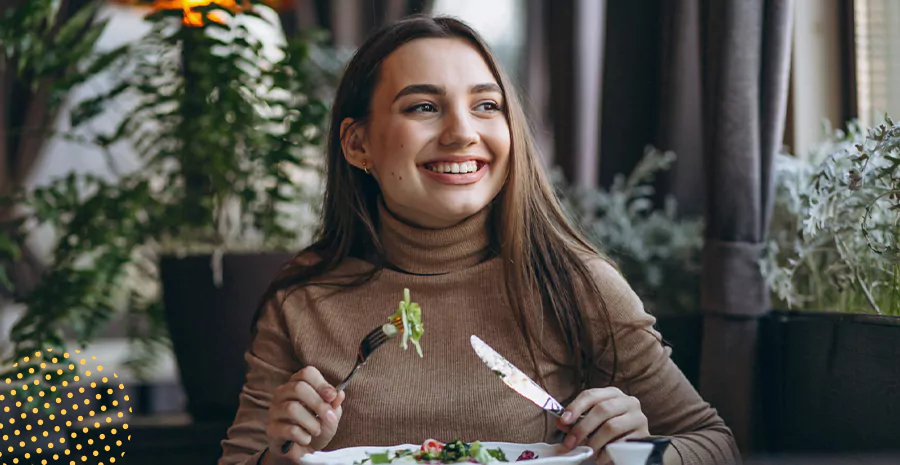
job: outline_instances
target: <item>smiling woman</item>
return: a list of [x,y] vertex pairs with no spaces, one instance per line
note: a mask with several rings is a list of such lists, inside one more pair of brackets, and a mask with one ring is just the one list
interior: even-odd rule
[[[374,32],[349,63],[332,107],[322,224],[316,241],[283,269],[263,298],[255,320],[240,408],[223,444],[221,464],[288,464],[316,451],[368,445],[419,444],[429,438],[518,443],[559,443],[568,450],[588,445],[602,464],[609,460],[603,449],[609,443],[653,434],[673,437],[665,463],[728,464],[739,460],[731,432],[673,364],[651,317],[618,271],[567,221],[542,166],[521,105],[507,77],[480,36],[459,20],[416,16]],[[421,361],[404,359],[402,351],[382,349],[344,392],[334,389],[353,363],[360,340],[395,308],[397,291],[408,287],[416,296],[428,328]],[[487,342],[567,407],[559,420],[504,387],[468,348],[472,333]]]
[[499,192],[507,176],[510,146],[510,131],[503,109],[503,91],[476,47],[461,39],[432,38],[416,40],[400,46],[384,60],[382,73],[372,99],[372,111],[367,123],[362,119],[345,118],[340,126],[344,139],[343,151],[348,163],[358,167],[367,164],[378,183],[387,209],[399,218],[416,225],[429,228],[441,228],[454,225],[484,208]]

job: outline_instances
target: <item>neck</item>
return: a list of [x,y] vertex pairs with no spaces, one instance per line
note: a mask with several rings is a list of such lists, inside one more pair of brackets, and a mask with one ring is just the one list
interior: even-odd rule
[[386,258],[390,265],[403,271],[418,274],[436,274],[453,272],[473,266],[483,261],[490,256],[490,238],[489,229],[490,207],[486,208],[454,225],[448,227],[428,229],[413,225],[401,219],[389,211],[383,202],[379,202],[379,236],[385,249]]

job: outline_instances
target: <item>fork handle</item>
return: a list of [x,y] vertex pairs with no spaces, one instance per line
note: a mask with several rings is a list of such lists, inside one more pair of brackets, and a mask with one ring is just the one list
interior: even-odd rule
[[345,378],[336,388],[337,392],[339,393],[345,389],[348,386],[351,379],[366,362],[358,362],[350,373]]
[[[358,362],[353,369],[337,387],[336,389],[339,394],[342,391],[348,386],[351,379],[366,362]],[[286,441],[282,446],[281,451],[283,455],[288,454],[290,450],[294,443],[291,441]],[[316,418],[319,417],[317,413]]]
[[294,443],[291,441],[287,441],[282,445],[281,450],[282,455],[287,455],[290,451]]

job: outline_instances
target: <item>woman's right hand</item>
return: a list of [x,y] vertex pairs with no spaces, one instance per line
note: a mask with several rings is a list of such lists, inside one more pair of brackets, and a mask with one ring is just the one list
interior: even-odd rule
[[[269,449],[262,461],[262,465],[296,464],[301,456],[322,449],[327,446],[334,436],[342,413],[341,405],[345,397],[344,392],[338,393],[335,387],[331,386],[315,367],[306,367],[292,376],[287,383],[276,388],[273,400],[269,410],[266,432]],[[295,443],[285,456],[281,451],[282,447],[287,440]]]

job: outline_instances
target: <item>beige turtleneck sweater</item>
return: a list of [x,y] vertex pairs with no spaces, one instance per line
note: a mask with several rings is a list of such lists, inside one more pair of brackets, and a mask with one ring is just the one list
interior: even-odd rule
[[[488,237],[486,223],[490,215],[486,210],[451,228],[440,230],[418,230],[395,219],[382,207],[380,214],[380,234],[390,262],[403,271],[385,269],[368,284],[334,294],[334,288],[306,287],[290,294],[283,306],[269,305],[258,320],[258,333],[245,357],[248,366],[247,379],[240,396],[240,407],[224,441],[220,465],[255,465],[267,443],[265,435],[267,412],[274,390],[305,366],[314,366],[335,385],[352,369],[359,341],[373,328],[386,322],[407,288],[423,310],[424,335],[421,342],[425,358],[419,358],[413,348],[405,352],[392,341],[375,353],[347,387],[342,419],[328,450],[352,446],[421,443],[426,439],[475,441],[552,442],[560,440],[552,417],[502,384],[470,348],[469,335],[475,334],[536,380],[526,345],[509,306],[504,303],[500,260],[487,257]],[[616,387],[639,399],[653,435],[672,436],[672,444],[684,464],[726,464],[740,461],[732,434],[712,407],[705,403],[672,361],[653,325],[656,319],[644,312],[641,302],[617,270],[598,258],[590,261],[616,330],[618,361]],[[548,392],[560,401],[577,394],[570,372],[547,360],[539,360]],[[566,352],[560,337],[548,330],[541,337],[550,349]],[[355,259],[342,264],[335,274],[365,270],[371,265]],[[597,335],[605,338],[607,333],[598,327]],[[593,379],[605,380],[609,377],[601,373]]]

